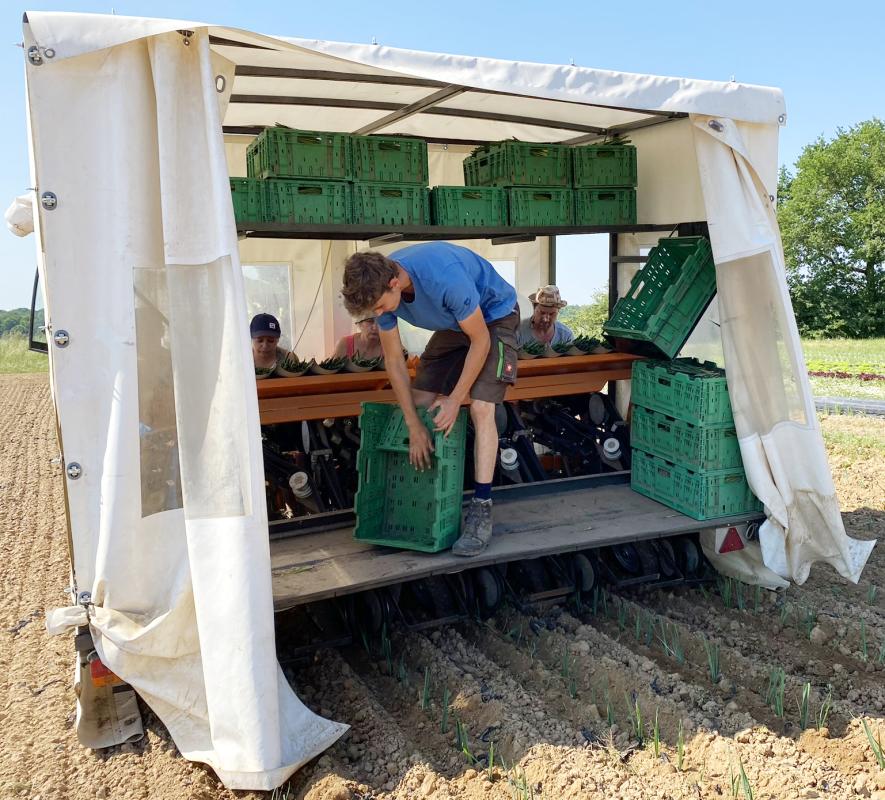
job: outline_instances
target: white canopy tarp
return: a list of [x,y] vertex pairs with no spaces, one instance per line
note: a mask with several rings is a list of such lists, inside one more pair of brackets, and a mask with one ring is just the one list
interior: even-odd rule
[[[786,578],[804,580],[810,560],[824,558],[855,581],[869,551],[844,536],[810,397],[785,286],[776,225],[759,192],[774,185],[777,126],[785,120],[782,94],[776,89],[293,39],[285,40],[200,23],[91,15],[30,13],[24,30],[34,187],[58,198],[53,208],[34,204],[47,323],[71,334],[67,348],[51,348],[51,375],[66,463],[79,462],[83,474],[66,481],[78,589],[90,591],[92,605],[57,615],[59,627],[89,620],[102,661],[136,688],[161,717],[184,755],[209,763],[231,788],[270,788],[336,739],[345,728],[309,713],[285,684],[275,660],[270,571],[257,407],[222,132],[252,134],[277,122],[302,128],[422,135],[435,142],[473,143],[508,138],[575,143],[686,119],[720,121],[729,136],[698,134],[696,147],[718,273],[729,384],[748,474],[769,515],[764,550],[767,566]],[[752,165],[755,153],[766,153],[764,168]]]

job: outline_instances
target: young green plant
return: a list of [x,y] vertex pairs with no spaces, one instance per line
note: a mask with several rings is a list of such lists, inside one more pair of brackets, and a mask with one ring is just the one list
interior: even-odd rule
[[885,770],[885,754],[881,743],[881,739],[878,735],[874,738],[873,734],[868,724],[866,719],[862,719],[862,724],[863,728],[880,770]]

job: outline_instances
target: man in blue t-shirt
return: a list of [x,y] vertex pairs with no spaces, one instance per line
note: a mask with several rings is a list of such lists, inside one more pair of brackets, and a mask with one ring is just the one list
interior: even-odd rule
[[[501,278],[488,261],[464,247],[441,241],[413,245],[393,252],[389,258],[371,251],[354,254],[345,262],[342,294],[347,311],[356,316],[375,315],[380,332],[380,338],[390,381],[409,428],[410,462],[418,469],[429,467],[432,446],[428,432],[417,415],[416,406],[435,409],[435,429],[450,433],[462,403],[468,403],[475,432],[475,492],[465,518],[462,534],[452,547],[455,554],[470,556],[484,551],[492,535],[491,487],[498,450],[498,437],[494,413],[496,404],[502,402],[507,386],[516,381],[516,331],[519,321],[515,290]],[[414,382],[410,386],[397,325],[398,318],[435,332],[421,357]]]

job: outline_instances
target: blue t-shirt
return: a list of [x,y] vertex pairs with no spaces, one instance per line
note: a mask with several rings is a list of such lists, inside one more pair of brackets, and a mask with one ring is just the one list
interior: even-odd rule
[[484,320],[488,323],[509,315],[516,307],[516,291],[499,275],[488,261],[466,248],[443,241],[416,244],[393,252],[388,256],[402,266],[411,278],[415,295],[411,302],[402,300],[395,311],[382,314],[376,320],[380,330],[392,330],[400,318],[417,327],[435,331],[448,329],[460,331],[460,323],[480,307]]

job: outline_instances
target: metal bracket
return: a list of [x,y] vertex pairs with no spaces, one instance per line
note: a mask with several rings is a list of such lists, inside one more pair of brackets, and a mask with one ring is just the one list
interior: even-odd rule
[[52,192],[46,191],[41,196],[41,205],[45,210],[50,211],[56,209],[58,205],[58,197]]
[[35,66],[39,66],[43,64],[43,57],[38,46],[32,44],[27,51],[27,57],[30,63]]
[[183,38],[183,43],[185,46],[189,46],[191,37],[195,36],[194,35],[194,31],[190,30],[186,30],[182,29],[177,31]]
[[76,462],[70,462],[66,468],[66,473],[69,479],[73,480],[77,480],[81,476],[83,471],[81,465]]
[[62,348],[66,347],[70,342],[70,335],[65,329],[60,329],[54,333],[53,340],[57,347]]

